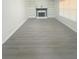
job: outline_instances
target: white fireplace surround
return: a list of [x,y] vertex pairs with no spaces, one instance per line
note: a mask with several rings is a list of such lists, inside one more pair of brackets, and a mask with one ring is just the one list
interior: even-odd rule
[[[37,11],[36,9],[37,13],[36,18],[40,19],[45,18],[47,18],[47,11],[45,10],[41,10],[41,7],[40,9],[39,7],[40,10]],[[40,14],[43,13],[45,14],[42,16],[43,15],[39,16],[39,14]]]

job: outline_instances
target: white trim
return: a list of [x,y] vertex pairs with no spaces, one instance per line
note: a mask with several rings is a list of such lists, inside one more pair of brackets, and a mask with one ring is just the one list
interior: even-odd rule
[[25,20],[19,24],[17,25],[19,26],[14,27],[14,30],[6,37],[2,43],[3,45],[15,32],[28,20]]
[[47,12],[44,10],[38,10],[40,11],[36,11],[39,12]]
[[77,32],[77,22],[66,18],[62,16],[59,16],[55,18],[57,19],[57,20],[65,25],[74,31]]

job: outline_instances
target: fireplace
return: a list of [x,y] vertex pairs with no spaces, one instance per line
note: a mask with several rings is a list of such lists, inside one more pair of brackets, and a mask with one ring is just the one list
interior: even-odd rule
[[36,8],[36,17],[46,17],[47,15],[47,8]]

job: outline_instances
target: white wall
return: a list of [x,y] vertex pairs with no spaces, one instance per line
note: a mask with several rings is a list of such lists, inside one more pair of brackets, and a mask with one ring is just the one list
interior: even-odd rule
[[2,43],[3,43],[16,31],[22,24],[23,23],[27,20],[28,13],[26,14],[25,12],[28,10],[25,10],[24,5],[24,1],[22,0],[2,0],[2,4],[3,2],[2,7],[3,7],[2,10],[3,8],[2,13],[3,11],[2,16],[3,19],[2,20],[3,25],[2,23],[2,30],[3,28],[2,35]]
[[59,10],[61,11],[59,12],[60,16],[66,17],[67,18],[75,22],[77,21],[76,17],[77,17],[76,13],[76,9],[63,9],[65,8]]
[[41,8],[41,6],[42,4],[42,7],[47,8],[48,8],[48,17],[53,17],[57,16],[58,12],[58,8],[57,10],[58,6],[58,0],[25,0],[26,8],[28,7],[29,11],[28,11],[29,13],[29,17],[35,17],[36,15],[36,8]]
[[70,28],[74,31],[76,32],[77,30],[77,24],[76,20],[77,22],[76,15],[77,17],[76,12],[76,0],[60,0],[59,3],[59,16],[57,18],[58,20]]

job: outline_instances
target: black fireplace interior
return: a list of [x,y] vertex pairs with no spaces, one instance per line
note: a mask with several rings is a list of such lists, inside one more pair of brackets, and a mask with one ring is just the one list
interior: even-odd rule
[[39,15],[37,16],[41,17],[45,17],[45,12],[39,12]]

